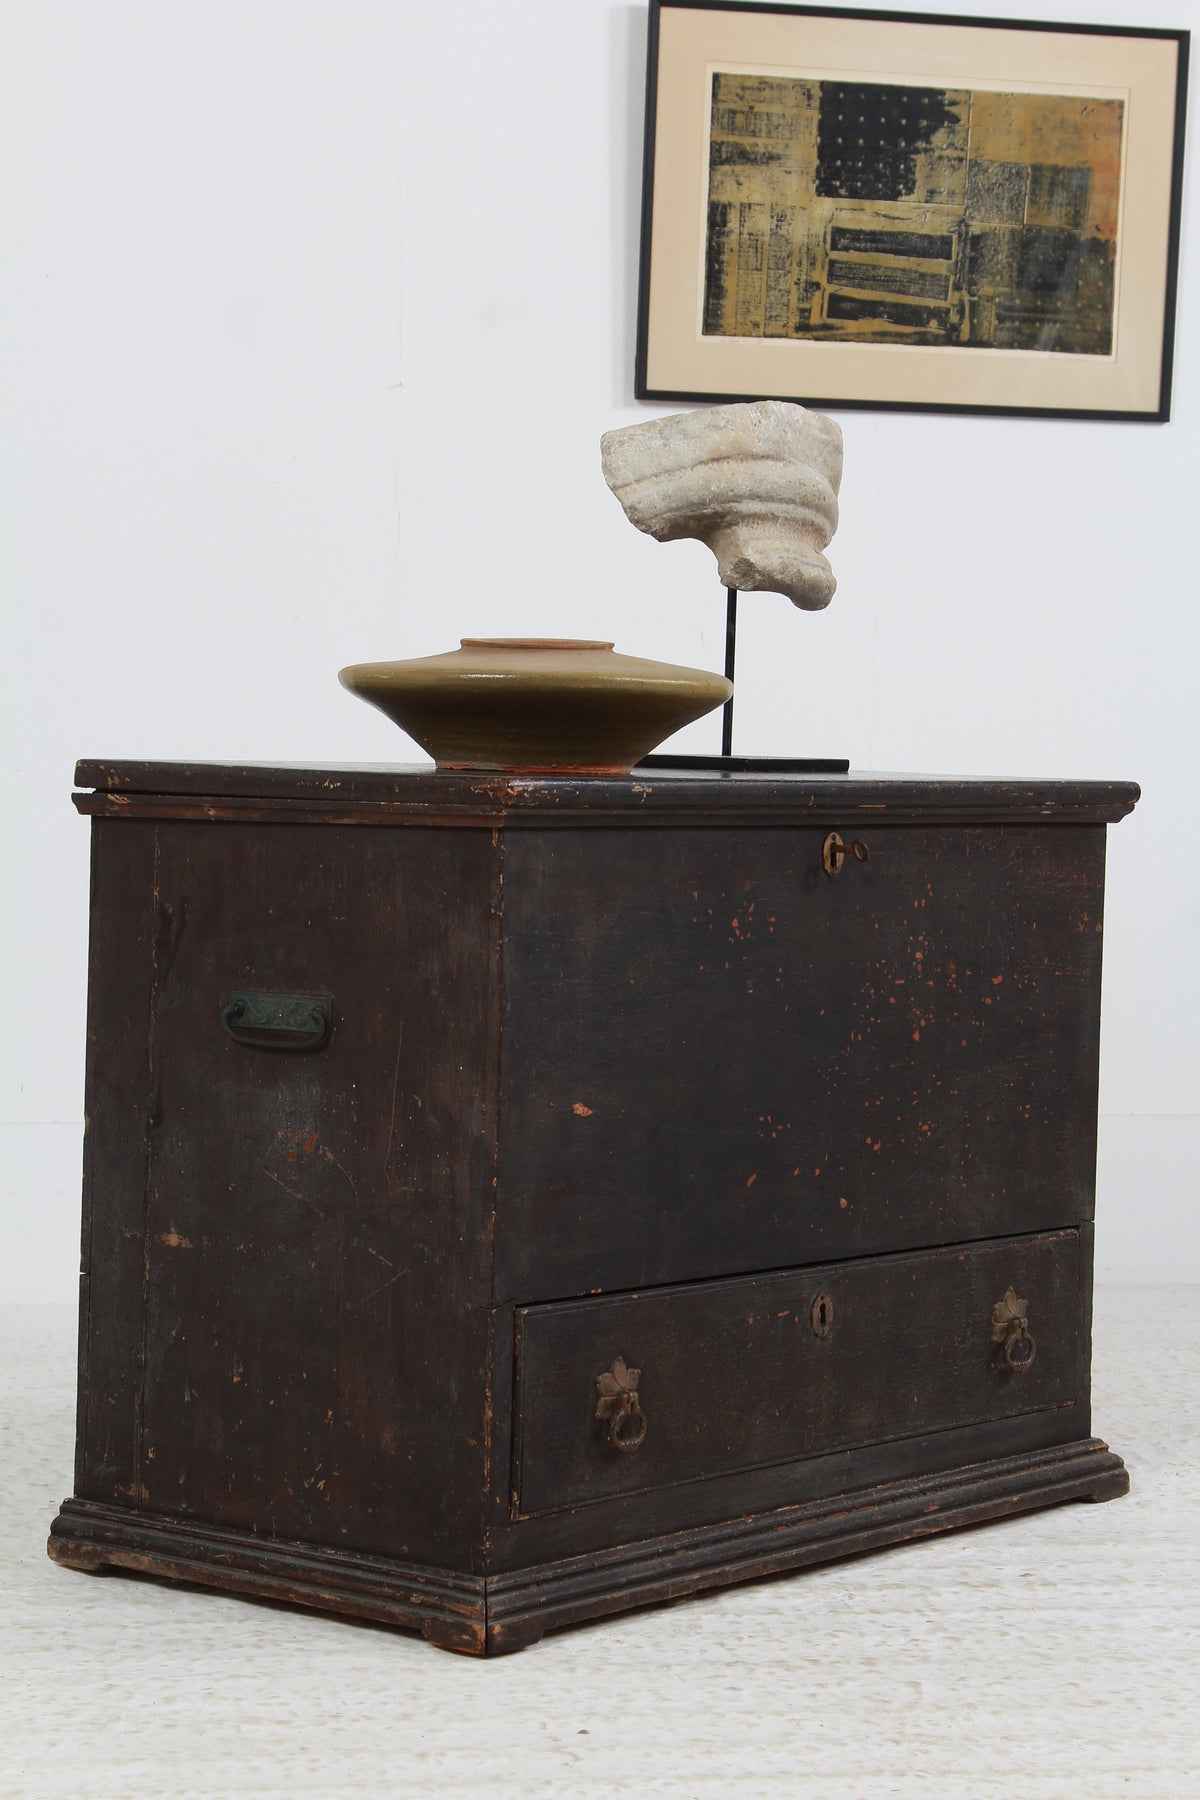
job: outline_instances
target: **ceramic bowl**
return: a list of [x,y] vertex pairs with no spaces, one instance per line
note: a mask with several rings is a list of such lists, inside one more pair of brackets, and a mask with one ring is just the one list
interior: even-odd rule
[[731,697],[732,683],[714,673],[618,654],[609,641],[514,639],[464,639],[457,651],[399,662],[358,664],[341,670],[339,679],[346,688],[378,708],[426,749],[439,768],[622,775],[660,742]]

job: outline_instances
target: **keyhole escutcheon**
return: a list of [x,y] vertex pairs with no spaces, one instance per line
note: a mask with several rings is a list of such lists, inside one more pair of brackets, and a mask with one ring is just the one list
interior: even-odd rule
[[833,1304],[831,1296],[826,1291],[817,1295],[812,1304],[810,1316],[813,1331],[819,1337],[827,1337],[832,1327],[833,1317]]
[[825,838],[822,847],[822,865],[826,874],[831,877],[839,874],[848,855],[856,861],[864,864],[869,858],[868,846],[859,839],[846,844],[838,832],[832,830]]

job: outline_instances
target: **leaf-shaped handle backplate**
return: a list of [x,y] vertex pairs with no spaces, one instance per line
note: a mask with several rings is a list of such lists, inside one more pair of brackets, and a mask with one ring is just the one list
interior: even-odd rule
[[640,1371],[629,1367],[621,1357],[616,1357],[609,1369],[596,1378],[598,1400],[594,1417],[608,1424],[607,1438],[611,1446],[623,1454],[631,1454],[640,1449],[646,1436],[647,1422],[640,1405],[638,1390]]
[[1018,1297],[1010,1285],[1001,1300],[995,1303],[992,1310],[992,1342],[1001,1345],[1004,1364],[1014,1374],[1027,1372],[1036,1354],[1036,1343],[1029,1329],[1026,1301]]

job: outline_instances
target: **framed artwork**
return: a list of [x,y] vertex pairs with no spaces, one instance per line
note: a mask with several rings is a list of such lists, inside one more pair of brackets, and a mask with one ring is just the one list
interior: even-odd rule
[[1187,32],[1032,23],[709,0],[651,0],[636,394],[643,399],[727,400],[775,397],[829,406],[1163,420],[1169,416],[1188,45]]

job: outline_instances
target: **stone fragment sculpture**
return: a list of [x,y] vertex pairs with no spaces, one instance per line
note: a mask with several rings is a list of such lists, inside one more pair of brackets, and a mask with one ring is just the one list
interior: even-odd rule
[[837,583],[823,550],[837,529],[843,434],[836,421],[790,402],[761,401],[719,406],[669,416],[610,431],[600,439],[604,477],[634,525],[660,541],[691,537],[706,543],[717,558],[720,580],[729,588],[783,593],[803,610],[820,610],[829,604]]

